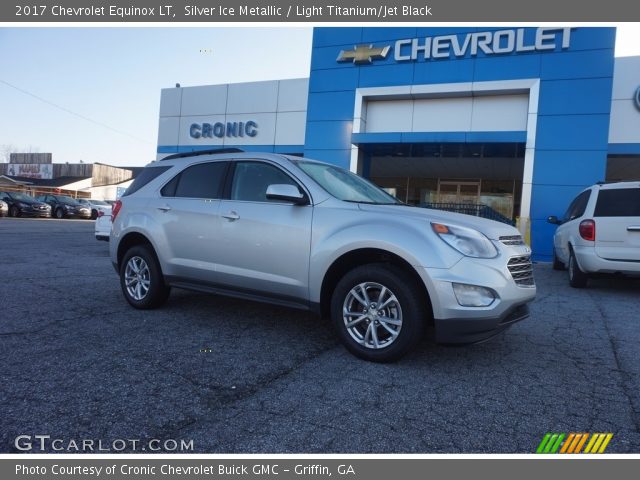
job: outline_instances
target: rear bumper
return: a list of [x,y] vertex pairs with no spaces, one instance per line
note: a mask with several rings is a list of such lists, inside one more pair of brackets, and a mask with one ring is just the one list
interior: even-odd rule
[[586,273],[621,273],[631,275],[640,275],[640,260],[631,261],[608,260],[601,257],[596,254],[594,247],[590,246],[573,246],[577,262],[581,270]]
[[435,340],[439,343],[449,343],[464,344],[481,342],[490,338],[502,332],[515,323],[525,319],[529,317],[529,308],[528,304],[522,304],[513,307],[497,317],[473,319],[470,318],[448,319],[435,320]]

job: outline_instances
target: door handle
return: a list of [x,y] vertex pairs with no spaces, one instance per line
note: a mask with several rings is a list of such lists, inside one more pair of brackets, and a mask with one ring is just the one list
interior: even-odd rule
[[634,226],[629,226],[627,227],[627,231],[634,232],[640,232],[640,225],[632,225]]
[[234,221],[239,219],[240,217],[235,211],[231,211],[231,212],[222,215],[222,217],[227,219],[230,221]]
[[167,212],[172,209],[171,208],[169,205],[163,205],[165,206],[161,206],[157,207],[157,209],[162,211],[166,213]]

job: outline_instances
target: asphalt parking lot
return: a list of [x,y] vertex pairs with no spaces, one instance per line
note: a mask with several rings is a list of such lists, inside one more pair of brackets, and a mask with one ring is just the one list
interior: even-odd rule
[[485,344],[461,347],[438,346],[424,341],[418,350],[397,364],[381,365],[357,360],[339,345],[329,323],[310,314],[266,305],[175,290],[166,306],[156,311],[135,311],[125,302],[108,256],[108,243],[94,240],[92,221],[0,219],[0,353],[3,361],[0,371],[0,452],[15,452],[14,439],[19,435],[46,435],[62,439],[161,439],[192,440],[195,452],[248,453],[533,453],[546,432],[613,432],[607,453],[640,452],[640,280],[594,280],[586,291],[569,288],[565,272],[554,272],[546,263],[535,267],[539,295],[532,307],[532,317]]

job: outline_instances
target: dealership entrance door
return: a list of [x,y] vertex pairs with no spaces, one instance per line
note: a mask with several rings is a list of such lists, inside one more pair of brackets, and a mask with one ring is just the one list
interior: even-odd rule
[[439,202],[446,203],[469,204],[477,204],[480,200],[480,181],[451,181],[439,180],[437,197]]
[[452,210],[466,211],[472,206],[479,208],[488,207],[512,222],[516,221],[520,211],[525,148],[524,143],[425,143],[421,144],[362,144],[358,146],[362,154],[361,173],[378,185],[404,202],[414,205]]

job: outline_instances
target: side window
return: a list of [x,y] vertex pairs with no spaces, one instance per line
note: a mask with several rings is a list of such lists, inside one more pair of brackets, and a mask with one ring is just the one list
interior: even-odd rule
[[278,168],[270,164],[261,162],[237,162],[235,168],[231,189],[231,199],[236,200],[260,202],[267,202],[266,191],[269,185],[276,184],[289,184],[298,187],[298,184],[288,175]]
[[592,190],[588,190],[583,192],[574,199],[567,210],[563,219],[563,223],[583,216],[585,212],[590,196]]
[[610,189],[600,190],[594,213],[594,217],[627,217],[640,216],[640,188],[627,188],[623,189]]
[[222,188],[227,168],[229,162],[209,162],[191,166],[184,170],[162,188],[161,192],[162,196],[173,197],[200,198],[216,199],[221,197]]
[[141,188],[166,171],[172,167],[166,166],[162,166],[158,167],[156,166],[154,167],[148,167],[143,170],[139,173],[131,184],[123,194],[122,197],[127,196],[132,194]]

